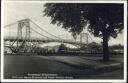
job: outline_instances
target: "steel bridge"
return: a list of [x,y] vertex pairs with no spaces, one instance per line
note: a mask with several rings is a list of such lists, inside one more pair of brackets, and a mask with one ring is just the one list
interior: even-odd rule
[[[79,46],[82,45],[87,45],[89,42],[89,37],[92,40],[90,36],[86,33],[81,33],[79,39],[78,41],[77,39],[77,41],[72,38],[67,38],[68,36],[67,34],[61,35],[57,36],[53,35],[55,33],[50,33],[38,25],[33,21],[30,19],[22,19],[24,20],[20,20],[5,26],[4,29],[7,29],[5,30],[4,39],[4,45],[5,47],[9,47],[13,52],[29,52],[31,51],[40,44],[42,44],[50,42],[58,42],[71,44]],[[66,38],[64,38],[65,35],[66,35]],[[62,35],[63,37],[61,37]]]

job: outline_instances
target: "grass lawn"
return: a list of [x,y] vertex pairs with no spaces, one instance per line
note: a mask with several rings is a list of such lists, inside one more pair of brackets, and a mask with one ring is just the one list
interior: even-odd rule
[[[84,78],[88,79],[92,78],[101,79],[99,78],[111,79],[109,78],[116,79],[123,78],[123,68],[118,70],[116,70],[113,72],[106,73],[94,75],[90,75],[87,73],[93,71],[88,68],[78,68],[80,67],[70,65],[70,64],[71,63],[67,64],[57,61],[54,59],[52,59],[56,57],[56,56],[52,57],[48,56],[49,57],[37,56],[10,56],[8,55],[4,57],[4,78],[9,79],[7,78],[12,78],[12,76],[27,76],[28,73],[33,74],[56,74],[61,77],[61,76],[65,77],[66,76],[71,77],[75,79],[86,79]],[[75,56],[61,56],[62,57],[57,56],[57,60],[58,59],[60,58],[61,59],[68,60],[69,57],[70,57],[70,60],[72,57],[72,60],[69,61],[74,64],[73,61],[74,63],[74,60],[77,61],[75,64],[77,64],[78,61],[81,62],[84,62],[79,60],[81,59],[75,58],[73,57]],[[119,72],[121,73],[118,73]]]

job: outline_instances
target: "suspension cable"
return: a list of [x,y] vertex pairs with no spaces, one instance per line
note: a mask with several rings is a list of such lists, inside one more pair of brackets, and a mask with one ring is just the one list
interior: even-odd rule
[[43,35],[35,30],[31,28],[30,29],[35,32],[44,37],[51,39],[54,39],[49,37],[48,37],[44,35]]
[[42,28],[33,21],[30,19],[30,21],[34,24],[40,29],[50,35],[56,37],[54,38],[62,39],[48,32]]
[[15,22],[4,26],[4,28],[9,27],[13,25],[17,24],[17,22]]

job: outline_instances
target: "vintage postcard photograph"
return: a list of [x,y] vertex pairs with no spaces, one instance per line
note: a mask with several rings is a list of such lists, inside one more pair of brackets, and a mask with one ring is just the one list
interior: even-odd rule
[[125,1],[91,1],[14,1],[2,1],[2,7],[3,12],[2,16],[1,39],[1,80],[5,82],[23,82],[27,81],[32,82],[55,81],[59,80],[60,81],[67,81],[74,82],[72,81],[80,82],[78,81],[87,82],[97,82],[98,79],[100,83],[101,82],[126,82],[126,76],[127,72],[126,71],[127,55],[126,51],[127,41],[127,2]]

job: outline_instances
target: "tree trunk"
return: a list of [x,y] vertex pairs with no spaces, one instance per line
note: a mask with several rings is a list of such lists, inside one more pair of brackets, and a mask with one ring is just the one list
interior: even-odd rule
[[109,54],[108,41],[108,37],[107,30],[104,30],[103,33],[103,61],[109,61],[110,57]]

